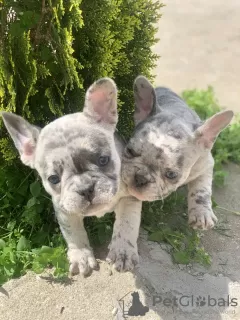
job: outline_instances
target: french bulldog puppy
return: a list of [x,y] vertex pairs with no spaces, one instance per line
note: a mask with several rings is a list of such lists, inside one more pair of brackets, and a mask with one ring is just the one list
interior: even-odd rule
[[218,135],[230,122],[233,117],[233,111],[225,111],[217,113],[206,121],[202,122],[196,113],[188,107],[186,103],[176,94],[169,89],[161,87],[154,89],[150,82],[143,76],[138,76],[134,83],[135,112],[134,117],[136,128],[125,149],[122,161],[122,177],[127,186],[130,194],[143,201],[152,201],[165,198],[181,186],[188,184],[188,215],[189,223],[193,228],[208,229],[212,228],[217,219],[213,212],[211,199],[212,191],[212,181],[214,161],[210,151]]
[[97,266],[83,223],[84,217],[94,215],[99,217],[114,210],[116,216],[112,240],[109,246],[109,253],[107,259],[118,271],[132,270],[138,261],[137,241],[140,223],[142,202],[138,200],[129,194],[126,187],[122,182],[120,173],[122,152],[124,147],[123,141],[116,135],[115,130],[118,118],[117,109],[117,89],[115,83],[110,78],[102,78],[93,84],[88,90],[86,94],[83,112],[63,116],[45,126],[42,130],[32,125],[21,117],[11,113],[2,112],[3,121],[14,142],[20,154],[21,160],[24,164],[37,170],[42,180],[43,185],[47,192],[51,195],[58,222],[68,246],[68,257],[70,264],[70,274],[80,273],[86,275]]

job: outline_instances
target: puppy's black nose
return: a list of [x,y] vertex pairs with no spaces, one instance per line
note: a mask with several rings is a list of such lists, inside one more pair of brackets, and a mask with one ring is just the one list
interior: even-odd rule
[[94,184],[85,189],[79,192],[80,194],[80,195],[84,196],[87,201],[91,202],[93,200],[94,196],[94,189],[95,185]]
[[142,187],[146,185],[147,185],[148,181],[147,178],[142,175],[138,174],[136,174],[135,177],[135,183],[136,187]]

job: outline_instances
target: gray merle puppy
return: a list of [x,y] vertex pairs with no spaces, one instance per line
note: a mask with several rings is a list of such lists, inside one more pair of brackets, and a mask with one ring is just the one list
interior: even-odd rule
[[110,78],[103,78],[94,83],[87,91],[83,112],[67,115],[57,119],[45,126],[42,130],[32,125],[22,118],[12,113],[2,112],[3,120],[20,154],[21,160],[24,164],[37,170],[41,178],[46,191],[51,195],[58,221],[63,235],[68,245],[68,256],[70,264],[70,270],[71,274],[80,273],[86,275],[97,265],[83,224],[83,218],[87,216],[101,216],[108,212],[115,211],[116,216],[111,244],[107,260],[111,262],[118,271],[126,271],[132,269],[138,261],[137,242],[141,213],[142,202],[128,194],[126,186],[122,183],[120,173],[122,152],[125,144],[114,134],[118,117],[117,110],[117,89],[115,83]]
[[196,113],[188,107],[186,103],[176,94],[167,88],[159,87],[155,89],[145,77],[139,75],[134,82],[135,110],[134,118],[136,127],[130,140],[125,149],[122,164],[122,177],[132,195],[143,201],[152,201],[165,198],[181,186],[188,184],[188,211],[189,223],[193,228],[208,229],[213,227],[217,219],[213,212],[211,199],[212,191],[212,181],[214,161],[210,151],[218,135],[230,122],[233,117],[233,111],[224,111],[216,114],[203,123]]

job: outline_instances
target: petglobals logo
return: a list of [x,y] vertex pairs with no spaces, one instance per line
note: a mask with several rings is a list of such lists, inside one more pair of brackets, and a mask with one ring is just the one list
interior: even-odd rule
[[239,299],[228,296],[224,298],[220,297],[220,298],[213,297],[209,295],[205,296],[196,296],[196,297],[192,295],[191,296],[185,295],[178,297],[175,296],[171,298],[164,298],[160,295],[156,295],[154,296],[153,297],[153,306],[156,306],[158,304],[162,304],[167,307],[179,306],[184,307],[216,307],[214,306],[223,307],[237,307],[238,305],[238,300]]
[[[149,311],[149,307],[144,305],[140,299],[140,297],[139,292],[129,292],[125,295],[119,300],[118,301],[118,308],[114,308],[114,315],[115,315],[117,319],[128,319],[128,317],[137,316],[144,317]],[[131,293],[132,298],[130,298],[130,293]]]

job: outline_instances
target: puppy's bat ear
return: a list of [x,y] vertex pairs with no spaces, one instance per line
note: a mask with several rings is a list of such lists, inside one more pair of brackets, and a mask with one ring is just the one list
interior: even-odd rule
[[86,94],[85,100],[85,104],[83,112],[95,122],[100,123],[107,127],[110,127],[111,129],[115,129],[118,120],[117,105],[117,88],[115,83],[112,79],[108,78],[101,78],[91,85]]
[[2,112],[1,114],[5,125],[15,145],[19,152],[21,160],[24,164],[34,169],[34,164],[35,152],[36,146],[40,131],[40,128],[32,125],[20,116],[7,112]]
[[155,91],[152,85],[148,80],[148,79],[143,76],[139,76],[135,79],[133,87],[135,103],[135,110],[134,117],[135,125],[136,125],[145,119],[150,115],[154,113],[156,109],[156,96]]
[[210,118],[206,120],[204,124],[198,128],[195,132],[195,137],[197,144],[201,145],[205,148],[207,149],[211,149],[212,148],[215,141],[220,132],[227,126],[228,126],[232,119],[234,115],[234,113],[230,110],[226,110],[228,111],[223,111],[216,114]]

